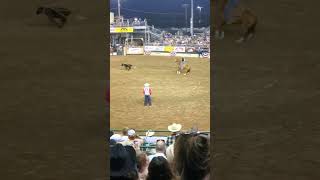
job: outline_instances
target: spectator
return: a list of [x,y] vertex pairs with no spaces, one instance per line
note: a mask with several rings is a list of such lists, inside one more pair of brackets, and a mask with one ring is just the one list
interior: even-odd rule
[[154,155],[150,155],[148,156],[150,163],[154,157],[162,156],[163,157],[166,159],[166,154],[165,156],[166,148],[166,144],[164,140],[160,139],[158,141],[157,139],[156,146],[156,153]]
[[114,140],[118,143],[124,142],[128,140],[128,129],[130,128],[126,127],[122,130],[122,134],[113,134],[110,138],[110,140]]
[[154,131],[150,130],[149,129],[146,133],[146,135],[144,139],[145,143],[152,144],[156,143],[157,138],[155,137],[153,137],[155,133]]
[[154,157],[150,163],[148,169],[148,175],[147,180],[170,180],[174,179],[174,177],[171,169],[170,168],[169,164],[165,158],[161,156],[157,156],[159,157]]
[[136,134],[135,130],[131,129],[129,130],[128,131],[128,139],[125,141],[121,142],[122,145],[127,146],[133,146],[136,150],[140,148],[138,147],[142,146],[140,145],[143,144],[143,140]]
[[168,129],[169,131],[173,133],[171,135],[167,137],[167,146],[168,146],[174,143],[175,142],[175,138],[177,134],[178,133],[179,133],[182,127],[182,126],[183,125],[174,123],[170,125],[169,124]]
[[132,146],[134,142],[135,136],[136,135],[134,130],[133,129],[129,129],[127,135],[128,133],[128,139],[126,141],[122,142],[122,145],[127,146],[128,145]]
[[210,180],[210,164],[209,166],[210,158],[210,141],[208,136],[200,133],[190,133],[188,134],[180,134],[177,138],[174,147],[174,168],[178,175],[181,176],[181,180]]
[[122,135],[124,136],[128,136],[128,133],[129,129],[130,128],[126,127],[122,129]]
[[137,180],[138,178],[138,173],[136,168],[135,168],[129,153],[128,152],[125,147],[120,144],[117,144],[113,146],[110,146],[110,179],[113,180]]
[[114,131],[110,130],[109,131],[109,137],[110,139],[113,134],[114,136]]
[[145,152],[141,152],[137,154],[137,165],[139,177],[139,180],[146,180],[148,173],[149,160],[147,154]]
[[169,164],[173,164],[174,154],[174,143],[170,145],[169,145],[166,150],[166,154],[167,160]]

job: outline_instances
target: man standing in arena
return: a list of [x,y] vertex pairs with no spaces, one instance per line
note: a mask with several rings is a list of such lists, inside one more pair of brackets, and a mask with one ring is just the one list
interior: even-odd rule
[[144,96],[144,106],[150,105],[148,106],[151,106],[152,105],[151,100],[152,88],[151,90],[150,85],[149,83],[145,83],[144,86],[143,92]]

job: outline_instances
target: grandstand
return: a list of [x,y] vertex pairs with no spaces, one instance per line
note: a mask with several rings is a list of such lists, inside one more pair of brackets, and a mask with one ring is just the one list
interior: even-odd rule
[[[194,57],[203,57],[201,56],[209,57],[210,47],[210,27],[194,29],[194,35],[192,36],[189,35],[188,29],[182,28],[160,29],[148,24],[147,20],[135,17],[136,18],[128,18],[126,19],[122,16],[118,16],[114,17],[114,13],[112,11],[110,14],[110,49],[111,55],[126,55],[133,54],[138,55],[146,54],[153,55],[156,53],[158,56],[160,52],[164,52],[166,56],[171,55],[172,51],[175,51],[175,56],[177,52],[181,57],[183,52],[188,54],[185,56]],[[165,51],[165,49],[172,49],[169,51]],[[172,46],[173,47],[165,48],[168,46]]]
[[[161,30],[157,29],[152,26],[148,25],[147,21],[146,19],[142,20],[140,19],[142,18],[133,18],[125,19],[122,17],[116,17],[114,20],[110,19],[110,32],[111,42],[113,46],[117,44],[125,45],[126,39],[138,39],[136,38],[143,39],[144,44],[145,43],[150,42],[157,40],[161,38]],[[111,15],[114,13],[110,13],[110,17],[114,17]]]

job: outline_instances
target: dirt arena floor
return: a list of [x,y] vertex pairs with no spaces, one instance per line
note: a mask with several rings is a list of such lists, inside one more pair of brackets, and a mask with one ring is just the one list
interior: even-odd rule
[[[143,129],[166,130],[168,125],[174,123],[178,123],[182,124],[184,130],[188,130],[193,126],[197,126],[199,130],[206,131],[210,131],[210,63],[209,59],[187,58],[188,63],[191,65],[191,73],[187,75],[176,75],[177,66],[173,57],[141,56],[111,56],[110,62],[111,72],[111,102],[110,111],[111,115],[110,124],[110,128],[121,129],[124,127],[131,127],[137,129]],[[142,92],[143,86],[146,82],[150,83],[153,91],[152,98],[153,105],[150,107],[144,107],[143,103],[144,97]],[[133,64],[136,68],[129,71],[120,66],[123,63]]]
[[225,39],[221,41],[215,41],[215,64],[213,81],[215,86],[212,100],[215,106],[214,120],[212,122],[212,129],[215,133],[214,154],[212,163],[214,168],[213,175],[216,180],[282,180],[286,179],[303,180],[311,180],[320,179],[320,126],[319,115],[320,63],[319,59],[320,55],[318,36],[320,28],[319,23],[315,23],[315,19],[319,19],[319,1],[310,1],[306,2],[294,0],[273,0],[265,1],[243,0],[257,15],[259,19],[256,37],[251,41],[241,45],[233,43],[237,38],[238,26],[230,26],[226,28]]

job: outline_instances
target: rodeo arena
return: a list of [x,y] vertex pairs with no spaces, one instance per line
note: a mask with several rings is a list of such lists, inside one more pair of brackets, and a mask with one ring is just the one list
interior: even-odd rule
[[[167,30],[149,24],[146,19],[137,17],[127,18],[120,16],[115,16],[111,11],[110,16],[110,132],[110,165],[111,179],[174,179],[174,177],[187,177],[183,179],[210,179],[210,173],[210,60],[210,27],[197,28],[191,32],[186,28],[174,28]],[[124,156],[123,152],[127,152],[128,156]],[[118,161],[121,159],[128,159],[125,161]],[[187,167],[189,163],[193,167]],[[181,171],[188,168],[188,171]],[[160,168],[161,172],[156,170]]]

